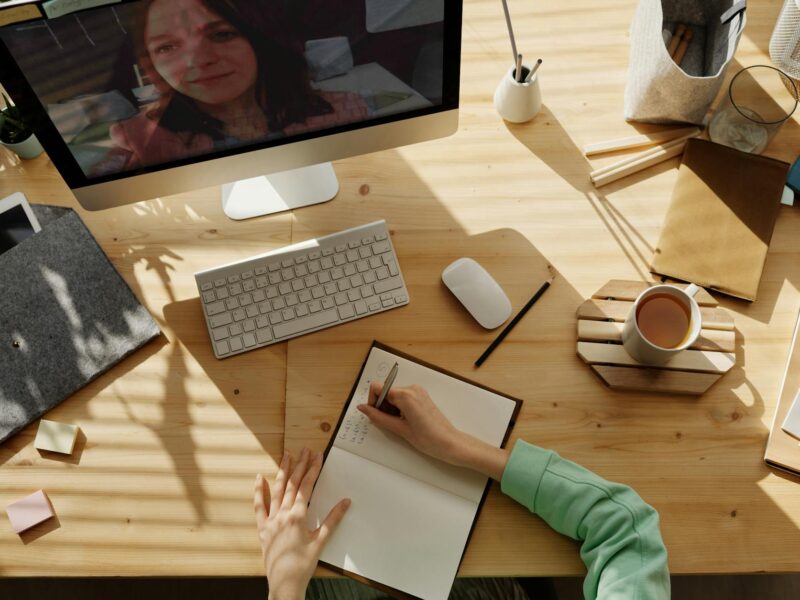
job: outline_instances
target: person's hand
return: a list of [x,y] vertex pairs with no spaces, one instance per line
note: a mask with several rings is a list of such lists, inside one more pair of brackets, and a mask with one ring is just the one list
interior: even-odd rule
[[[421,452],[448,463],[473,469],[497,480],[501,479],[508,457],[507,453],[457,429],[436,406],[425,389],[416,385],[404,388],[394,387],[389,391],[380,409],[374,408],[383,386],[382,382],[374,382],[370,384],[368,403],[359,405],[358,409],[368,417],[370,421],[380,428],[391,432],[401,437]],[[392,406],[386,407],[387,402]]]
[[304,447],[296,466],[292,471],[292,456],[285,451],[274,483],[268,485],[261,473],[256,477],[254,503],[258,531],[269,588],[269,598],[275,600],[293,600],[305,598],[305,592],[324,546],[350,506],[350,499],[344,499],[334,506],[320,527],[312,531],[307,528],[306,521],[307,508],[313,488],[322,467],[322,454],[318,453],[312,457],[310,451]]

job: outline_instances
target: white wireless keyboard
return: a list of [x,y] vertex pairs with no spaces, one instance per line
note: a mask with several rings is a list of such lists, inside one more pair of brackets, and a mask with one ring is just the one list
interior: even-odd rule
[[195,277],[215,355],[224,358],[404,305],[409,302],[408,294],[384,220],[292,245],[239,262],[196,273]]

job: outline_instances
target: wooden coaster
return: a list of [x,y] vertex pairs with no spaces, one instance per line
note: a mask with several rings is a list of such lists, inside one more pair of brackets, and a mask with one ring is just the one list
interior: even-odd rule
[[[578,308],[578,334],[577,353],[610,388],[619,389],[698,395],[702,394],[735,365],[735,334],[733,317],[726,311],[718,307],[717,301],[706,291],[701,289],[696,296],[702,314],[702,329],[699,339],[689,349],[677,355],[666,365],[655,367],[643,365],[630,357],[622,346],[621,337],[624,322],[639,294],[652,285],[645,282],[611,280]],[[684,288],[687,284],[671,284]]]

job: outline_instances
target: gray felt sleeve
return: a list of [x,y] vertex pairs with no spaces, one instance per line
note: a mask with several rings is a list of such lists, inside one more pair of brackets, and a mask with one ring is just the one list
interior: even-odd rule
[[161,334],[156,323],[112,265],[78,215],[71,209],[39,205],[33,207],[42,230],[0,256],[0,443],[45,413],[146,343]]

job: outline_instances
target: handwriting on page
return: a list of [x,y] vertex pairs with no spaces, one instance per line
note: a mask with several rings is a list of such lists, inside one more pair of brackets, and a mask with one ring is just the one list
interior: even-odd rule
[[364,415],[360,414],[353,414],[347,417],[340,428],[338,438],[343,441],[349,441],[356,444],[363,444],[369,431],[370,426],[368,418]]

